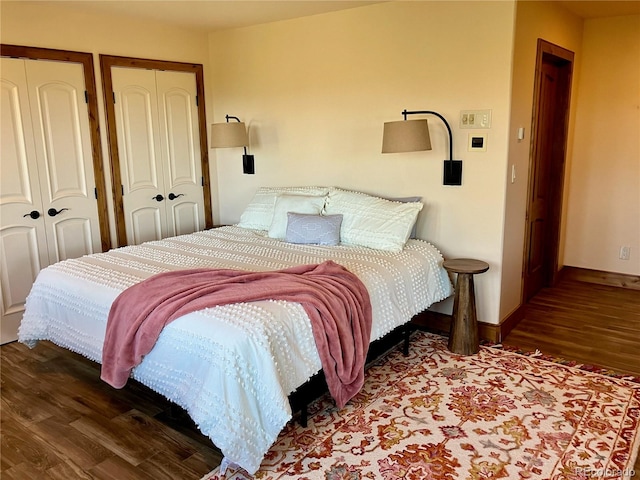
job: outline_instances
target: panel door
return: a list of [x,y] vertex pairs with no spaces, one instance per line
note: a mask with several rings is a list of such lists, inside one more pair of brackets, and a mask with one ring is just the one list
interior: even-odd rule
[[85,83],[82,65],[77,63],[25,60],[30,96],[30,105],[44,213],[43,218],[45,223],[50,263],[102,251],[101,243],[88,115],[85,97]]
[[0,104],[1,120],[0,152],[0,273],[2,320],[0,331],[0,342],[4,343],[15,340],[24,307],[25,300],[40,269],[49,264],[42,204],[29,106],[27,81],[24,60],[0,58],[0,66],[2,74]]
[[204,203],[198,122],[196,81],[194,73],[170,71],[156,71],[156,81],[158,94],[162,157],[166,160],[163,166],[166,201],[167,235],[172,236],[191,233],[204,229]]
[[555,160],[554,153],[555,132],[560,131],[557,124],[554,120],[558,105],[558,67],[548,62],[543,62],[540,71],[540,93],[538,109],[535,157],[532,163],[528,219],[529,225],[529,238],[528,253],[525,272],[525,300],[526,302],[545,286],[550,286],[551,266],[554,262],[550,258],[554,250],[551,243],[550,209],[552,205],[552,167]]
[[155,71],[151,70],[114,67],[111,71],[115,98],[116,121],[123,195],[123,204],[128,245],[139,244],[147,241],[160,239],[167,236],[163,163],[158,121],[158,108]]
[[[18,326],[23,314],[25,300],[39,271],[51,263],[101,250],[101,245],[93,171],[87,109],[84,98],[84,77],[80,64],[2,58],[1,121],[0,260],[1,314],[0,343],[16,340]],[[52,217],[47,213],[51,208],[57,214]]]

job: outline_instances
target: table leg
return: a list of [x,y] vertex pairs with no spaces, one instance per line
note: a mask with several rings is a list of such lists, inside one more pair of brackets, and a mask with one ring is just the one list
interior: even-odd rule
[[448,345],[449,350],[455,353],[465,355],[476,354],[479,350],[478,330],[476,313],[474,287],[473,274],[459,273],[457,277],[457,282],[455,291],[452,321]]

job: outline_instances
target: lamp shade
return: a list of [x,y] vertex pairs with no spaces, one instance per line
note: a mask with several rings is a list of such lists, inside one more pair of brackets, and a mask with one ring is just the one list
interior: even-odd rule
[[416,120],[404,120],[384,123],[382,153],[397,153],[419,151],[432,150],[427,120],[425,119],[418,119]]
[[227,122],[225,123],[216,123],[211,125],[211,144],[212,148],[239,147],[249,146],[249,141],[246,128],[244,122]]

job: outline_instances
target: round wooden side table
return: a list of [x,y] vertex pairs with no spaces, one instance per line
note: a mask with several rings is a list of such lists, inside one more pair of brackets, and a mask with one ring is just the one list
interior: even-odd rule
[[443,266],[447,271],[457,274],[452,320],[448,344],[449,350],[458,354],[469,355],[479,352],[479,339],[475,301],[474,282],[473,275],[483,273],[489,269],[489,264],[480,260],[463,258],[459,259],[444,260]]

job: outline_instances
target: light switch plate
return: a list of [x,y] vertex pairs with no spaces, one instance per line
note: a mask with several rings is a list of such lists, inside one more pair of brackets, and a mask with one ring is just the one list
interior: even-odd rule
[[460,129],[486,129],[491,128],[491,109],[486,110],[463,110],[460,114]]

